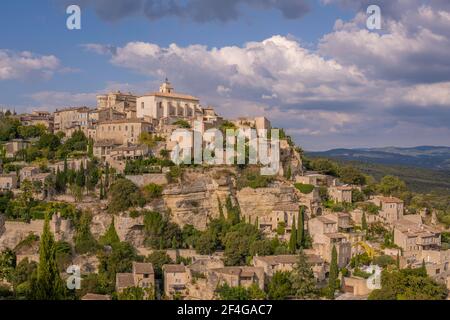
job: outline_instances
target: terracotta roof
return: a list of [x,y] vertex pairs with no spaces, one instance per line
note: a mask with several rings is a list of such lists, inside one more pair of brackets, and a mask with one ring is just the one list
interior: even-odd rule
[[153,266],[152,263],[143,263],[133,262],[133,273],[136,274],[153,274],[154,272]]
[[88,293],[82,297],[81,300],[111,300],[111,296],[107,295],[96,294]]
[[117,274],[116,275],[116,288],[126,288],[133,287],[135,286],[134,281],[133,274],[131,273],[119,273]]
[[[265,261],[270,264],[272,265],[281,264],[294,264],[298,262],[299,256],[297,255],[276,255],[272,256],[261,256],[256,258],[258,258]],[[318,255],[312,254],[306,254],[307,259],[309,263],[314,264],[323,262],[323,261]]]
[[199,101],[200,99],[196,97],[189,95],[182,94],[176,93],[168,93],[154,92],[144,95],[143,96],[143,97],[148,96],[152,96],[170,98],[181,99],[186,100]]
[[150,123],[142,119],[135,118],[133,119],[120,119],[103,121],[99,122],[99,125],[108,124],[120,124],[124,123],[124,124],[128,123],[132,124],[137,123],[141,123],[150,124]]
[[380,197],[380,201],[386,203],[403,203],[403,200],[399,199],[395,197]]
[[186,271],[186,267],[183,265],[172,264],[170,265],[164,265],[163,268],[164,272],[173,273],[183,273]]
[[326,224],[337,223],[336,221],[325,217],[326,216],[321,216],[317,217],[318,220]]
[[247,276],[253,276],[258,270],[262,270],[262,268],[254,267],[225,267],[221,268],[211,269],[211,271],[218,273],[229,274],[227,275]]
[[407,219],[401,219],[399,220],[394,222],[394,227],[398,230],[410,237],[414,237],[418,236],[425,237],[430,237],[438,235],[440,232],[437,230],[431,227],[421,223],[420,224],[416,223],[413,222]]

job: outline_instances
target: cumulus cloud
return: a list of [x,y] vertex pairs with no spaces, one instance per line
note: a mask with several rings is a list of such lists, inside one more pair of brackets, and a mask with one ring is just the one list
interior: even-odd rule
[[76,1],[60,0],[56,0],[68,4],[91,5],[99,16],[103,19],[109,21],[118,20],[125,17],[135,15],[143,15],[152,21],[166,17],[176,17],[202,23],[212,21],[217,21],[226,22],[238,19],[241,15],[243,10],[246,6],[252,9],[261,10],[275,9],[281,12],[286,19],[295,19],[300,18],[311,10],[307,0],[80,0]]
[[[274,36],[260,42],[250,42],[240,46],[228,46],[213,48],[201,45],[180,46],[176,44],[165,47],[145,42],[131,42],[119,47],[95,44],[85,45],[86,49],[101,54],[109,54],[112,64],[147,76],[152,79],[164,79],[167,75],[175,85],[177,91],[192,93],[201,97],[204,102],[213,104],[227,117],[266,115],[278,126],[284,126],[305,148],[324,149],[339,145],[345,147],[396,143],[405,145],[420,144],[443,144],[450,134],[450,61],[447,56],[450,51],[450,13],[445,1],[407,1],[378,1],[384,11],[383,31],[371,32],[365,28],[366,14],[360,10],[351,21],[337,21],[334,30],[320,39],[316,49],[307,49],[293,37]],[[362,9],[369,2],[348,0],[338,2]],[[333,0],[326,3],[338,3]]]
[[53,75],[56,70],[60,67],[60,63],[59,59],[52,55],[42,56],[26,51],[18,52],[0,49],[0,80],[24,79],[33,76],[49,78]]

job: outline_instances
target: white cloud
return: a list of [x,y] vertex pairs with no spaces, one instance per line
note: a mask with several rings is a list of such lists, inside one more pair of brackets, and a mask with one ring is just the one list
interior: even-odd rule
[[42,56],[26,51],[20,52],[16,52],[9,50],[0,49],[0,80],[24,79],[33,76],[48,78],[52,76],[60,67],[60,63],[59,59],[52,55]]

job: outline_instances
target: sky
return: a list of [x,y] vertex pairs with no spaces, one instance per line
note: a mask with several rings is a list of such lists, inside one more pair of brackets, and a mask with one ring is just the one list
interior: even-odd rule
[[[155,91],[167,76],[177,91],[198,96],[202,104],[214,106],[218,113],[226,117],[265,116],[277,127],[283,127],[305,150],[324,150],[339,148],[434,145],[450,146],[450,0],[123,0],[5,0],[1,2],[0,39],[0,107],[13,108],[18,112],[29,112],[36,109],[49,110],[72,106],[96,106],[95,95],[113,90],[129,91],[139,95]],[[382,21],[381,30],[367,30],[367,7],[372,4],[380,6]],[[66,9],[72,3],[81,7],[81,30],[68,30]]]

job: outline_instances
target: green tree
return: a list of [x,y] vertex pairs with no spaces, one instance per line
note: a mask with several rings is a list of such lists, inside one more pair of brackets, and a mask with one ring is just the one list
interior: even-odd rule
[[297,230],[297,245],[299,248],[303,248],[304,244],[304,207],[302,206],[300,206],[299,211],[298,223]]
[[108,246],[113,246],[119,243],[120,243],[120,239],[116,231],[114,217],[113,217],[110,225],[108,229],[104,235],[99,239],[99,244],[100,244],[104,246],[110,245]]
[[317,297],[317,289],[316,282],[313,271],[307,260],[307,257],[302,248],[299,253],[298,261],[293,270],[291,274],[291,281],[292,285],[293,293],[297,298],[302,299],[313,299]]
[[363,211],[362,220],[361,218],[362,228],[363,230],[367,230],[368,228],[366,217],[365,211],[364,213]]
[[386,196],[392,196],[397,195],[397,196],[401,193],[406,191],[407,190],[405,182],[404,182],[397,177],[389,175],[388,175],[384,177],[383,177],[379,184],[377,186],[377,191],[381,193]]
[[60,276],[56,258],[56,248],[53,235],[50,230],[49,221],[49,215],[46,215],[43,231],[40,239],[39,252],[39,262],[37,272],[37,278],[33,282],[31,291],[34,299],[39,300],[61,300],[65,298],[65,289],[64,284]]
[[296,224],[295,217],[294,215],[291,230],[291,231],[289,243],[289,249],[292,254],[295,254],[297,247],[297,237]]
[[88,212],[84,212],[81,216],[79,221],[76,227],[75,242],[75,249],[77,253],[82,254],[96,251],[98,246],[97,242],[93,236],[90,230],[90,226],[92,219],[92,215]]
[[125,211],[130,208],[136,206],[142,206],[145,204],[145,200],[137,186],[134,183],[127,179],[117,179],[111,186],[109,192],[109,201],[108,210],[112,213],[117,213]]
[[83,162],[82,161],[79,169],[76,175],[75,182],[77,186],[82,188],[85,187],[86,181],[85,171]]
[[167,252],[162,250],[156,250],[158,251],[154,251],[144,260],[147,262],[152,263],[154,269],[155,275],[156,278],[161,279],[163,274],[162,273],[162,269],[163,265],[168,264],[173,264],[174,262],[167,254]]
[[9,282],[12,280],[13,274],[16,267],[16,255],[11,249],[7,249],[0,253],[0,280],[6,280]]
[[118,293],[118,300],[129,300],[136,301],[151,300],[155,300],[155,295],[154,288],[152,287],[147,288],[135,287],[131,287],[124,289],[122,293]]
[[335,246],[333,246],[331,259],[329,276],[328,283],[327,297],[330,299],[334,299],[336,288],[337,290],[337,285],[338,275],[339,271],[337,261],[337,251]]
[[269,299],[274,300],[284,300],[288,297],[293,294],[292,284],[291,279],[291,272],[285,272],[277,271],[273,276],[268,286],[268,295]]

